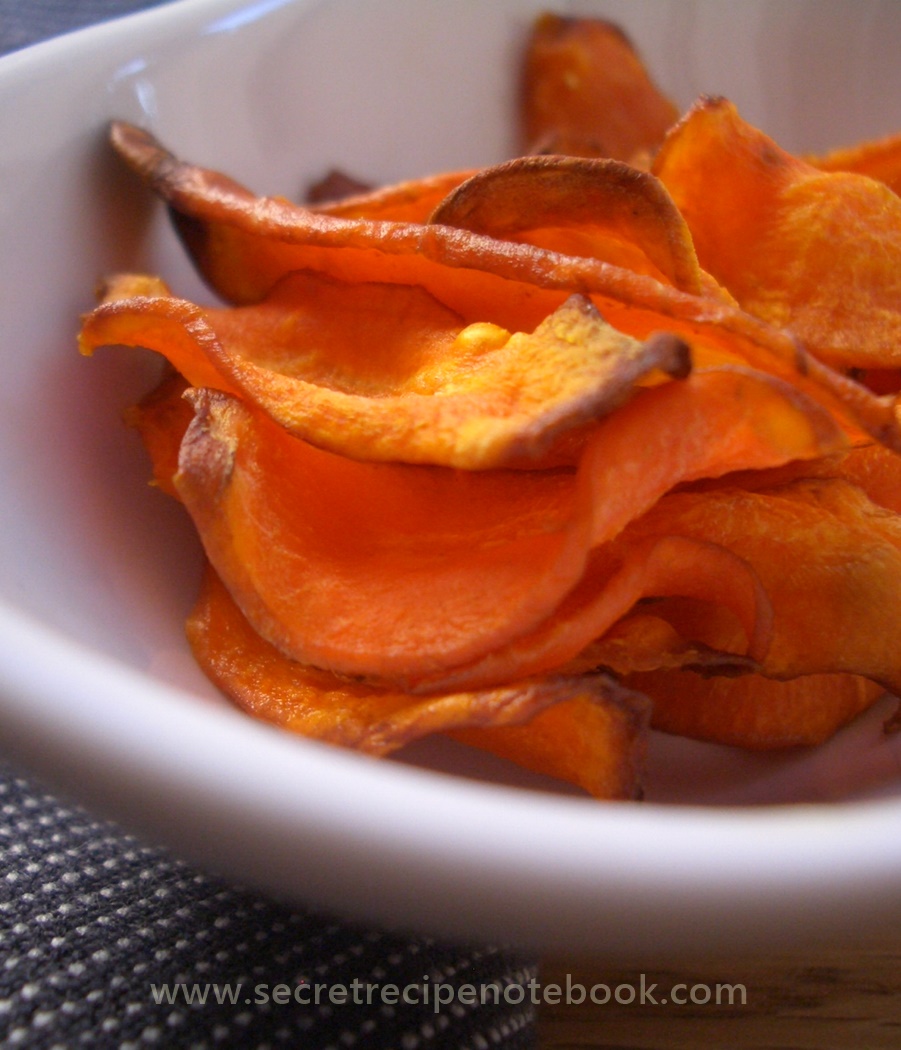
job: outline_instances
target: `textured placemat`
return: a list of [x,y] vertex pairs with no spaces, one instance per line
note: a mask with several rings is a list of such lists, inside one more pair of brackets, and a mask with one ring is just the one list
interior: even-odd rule
[[161,0],[0,0],[0,54],[27,46],[52,36],[153,6],[160,6]]
[[373,1047],[412,1050],[440,1047],[480,1050],[499,1046],[523,1050],[534,1045],[534,1012],[526,986],[537,971],[517,956],[488,946],[449,946],[427,938],[413,940],[288,907],[202,873],[61,801],[0,763],[0,1046],[33,1048],[157,1046],[163,1048]]

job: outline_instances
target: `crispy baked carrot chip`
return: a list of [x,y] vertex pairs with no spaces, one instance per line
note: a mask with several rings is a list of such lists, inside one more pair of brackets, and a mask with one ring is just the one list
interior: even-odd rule
[[187,632],[195,657],[208,676],[243,709],[260,718],[309,737],[381,756],[432,733],[450,733],[535,771],[572,782],[599,798],[634,798],[638,793],[648,717],[648,703],[604,675],[556,676],[504,685],[482,691],[417,697],[395,690],[375,687],[298,664],[264,641],[250,626],[214,572],[208,568],[196,606],[188,619]]
[[660,334],[642,343],[611,328],[586,297],[572,296],[531,333],[511,333],[494,324],[467,324],[418,286],[344,283],[301,271],[285,277],[261,305],[208,310],[169,296],[112,300],[86,317],[80,337],[83,353],[105,344],[138,344],[162,353],[192,384],[236,392],[253,401],[290,432],[321,447],[356,458],[442,464],[468,469],[542,463],[557,437],[607,413],[631,395],[637,383],[656,371],[682,377],[690,370],[690,349],[679,339]]
[[[730,646],[719,653],[720,668],[756,665],[755,658],[765,653],[771,636],[772,614],[767,596],[752,568],[726,548],[675,535],[644,542],[629,543],[614,552],[601,550],[590,560],[580,584],[569,594],[552,616],[533,630],[470,664],[427,676],[416,684],[417,690],[472,688],[523,675],[537,675],[562,666],[575,670],[584,669],[589,653],[597,658],[594,640],[603,639],[608,631],[644,599],[676,595],[692,597],[709,604],[744,632],[740,641],[730,637]],[[685,663],[689,663],[689,646],[684,646]]]
[[746,310],[776,325],[791,329],[817,358],[843,368],[894,368],[901,364],[901,199],[883,184],[856,173],[824,172],[779,148],[768,136],[744,122],[733,104],[723,99],[701,99],[669,134],[652,168],[668,189],[691,230],[701,265],[726,287]]
[[656,148],[679,113],[674,104],[662,94],[651,79],[631,41],[619,27],[603,20],[584,17],[564,17],[548,12],[535,21],[525,54],[522,89],[522,132],[527,151],[563,153],[579,156],[610,157],[629,161]]
[[[691,574],[661,556],[631,566],[609,597],[578,589],[592,548],[607,543],[676,484],[696,478],[824,454],[844,444],[840,433],[823,412],[771,377],[725,369],[645,390],[597,425],[576,470],[458,472],[392,463],[360,463],[311,447],[233,397],[207,392],[194,395],[198,414],[183,443],[176,487],[194,520],[212,562],[249,620],[262,635],[293,658],[340,672],[405,683],[444,682],[451,669],[467,667],[459,681],[487,684],[535,673],[574,655],[665,580],[710,589],[710,583],[686,583]],[[563,627],[547,620],[572,592],[578,595]],[[749,634],[754,634],[753,593],[743,598]],[[727,569],[721,556],[708,578],[718,581]],[[605,566],[592,579],[603,581],[612,571]]]
[[893,134],[879,139],[862,142],[854,146],[838,148],[821,155],[810,155],[804,158],[809,163],[823,171],[842,172],[853,172],[873,178],[883,182],[896,193],[901,192],[901,134]]
[[[864,676],[895,692],[901,688],[901,648],[898,644],[898,624],[901,619],[901,517],[871,502],[861,489],[838,477],[795,481],[775,489],[755,492],[730,488],[700,493],[668,494],[630,532],[644,537],[676,530],[681,535],[722,545],[746,561],[758,576],[773,608],[773,632],[769,647],[759,661],[760,672],[782,680],[813,673],[848,673]],[[684,605],[665,614],[683,637],[696,638],[718,649],[730,650],[735,643],[725,622],[699,619]]]
[[851,674],[813,674],[785,681],[770,679],[754,674],[738,677],[706,676],[689,670],[676,670],[664,672],[637,673],[624,680],[651,698],[653,705],[653,727],[669,733],[755,750],[819,745],[880,698],[886,691],[877,683]]
[[901,420],[891,397],[881,397],[808,355],[793,336],[760,321],[713,294],[693,295],[646,275],[590,257],[567,255],[533,245],[519,244],[447,225],[381,221],[324,214],[277,198],[260,198],[224,175],[179,161],[147,132],[122,122],[112,126],[111,139],[120,156],[167,201],[175,226],[200,273],[223,299],[234,304],[252,304],[264,299],[283,276],[303,269],[344,281],[387,283],[421,287],[467,323],[491,323],[512,331],[531,331],[576,291],[591,298],[608,324],[642,341],[658,330],[670,331],[691,343],[697,360],[743,362],[789,380],[827,406],[851,426],[901,451]]
[[262,635],[300,662],[392,681],[469,658],[545,616],[580,574],[585,556],[588,516],[575,512],[576,488],[572,471],[460,471],[392,463],[362,463],[318,449],[290,435],[263,414],[226,395],[202,391],[194,396],[198,414],[183,443],[176,487],[197,526],[210,559],[249,620]]
[[431,215],[430,221],[498,238],[536,245],[567,255],[594,258],[652,277],[692,294],[726,295],[700,270],[688,227],[663,185],[653,176],[619,161],[559,156],[524,157],[478,172],[449,193]]

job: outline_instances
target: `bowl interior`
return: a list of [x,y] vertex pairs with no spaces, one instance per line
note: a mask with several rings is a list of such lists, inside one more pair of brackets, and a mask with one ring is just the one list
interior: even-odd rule
[[[112,661],[154,687],[139,696],[142,705],[190,704],[211,720],[227,707],[194,666],[183,637],[183,621],[193,598],[200,562],[199,546],[180,508],[147,485],[147,464],[137,437],[121,424],[121,411],[149,387],[158,365],[140,352],[105,350],[87,362],[74,349],[79,314],[91,307],[94,283],[105,273],[127,269],[161,273],[179,294],[209,302],[158,208],[105,148],[105,126],[114,117],[146,124],[177,154],[228,173],[261,193],[294,196],[333,166],[375,182],[500,161],[515,152],[516,61],[529,22],[544,5],[526,0],[458,0],[452,7],[413,0],[245,3],[235,0],[202,0],[172,5],[11,56],[0,63],[0,97],[16,100],[0,108],[4,185],[0,216],[4,293],[0,303],[4,381],[0,389],[0,485],[4,494],[0,533],[0,601],[9,620],[48,629],[67,646],[87,684]],[[683,106],[701,92],[730,96],[746,116],[793,150],[821,150],[901,128],[901,67],[895,56],[901,5],[873,0],[720,3],[715,0],[596,0],[557,8],[598,12],[620,23],[639,46],[660,85]],[[901,795],[898,754],[880,749],[879,730],[888,702],[816,754],[756,756],[656,736],[652,744],[651,800],[662,802],[748,804]],[[407,750],[400,759],[414,766],[548,791],[560,789],[462,749],[429,741]],[[46,712],[68,703],[69,681],[53,679],[53,646],[41,671],[49,680]],[[22,656],[0,638],[5,687]],[[255,745],[266,750],[270,738],[255,734]]]
[[[262,193],[295,196],[333,165],[372,181],[389,181],[432,171],[495,162],[516,152],[517,57],[530,20],[543,5],[528,2],[458,3],[453,13],[405,0],[333,3],[201,5],[176,37],[170,20],[143,15],[144,33],[116,37],[117,49],[102,53],[115,25],[81,45],[102,57],[92,76],[74,75],[48,52],[33,55],[34,74],[22,78],[24,100],[3,140],[13,146],[7,166],[13,183],[4,211],[7,282],[2,329],[15,337],[6,346],[0,477],[6,497],[0,546],[0,593],[5,601],[88,647],[208,701],[216,697],[186,652],[181,623],[194,595],[199,548],[180,508],[147,486],[146,462],[137,437],[120,424],[121,411],[149,386],[157,364],[141,352],[105,351],[85,362],[73,350],[77,316],[91,305],[94,282],[105,273],[125,268],[161,273],[180,294],[210,301],[169,230],[164,215],[104,147],[104,127],[111,116],[149,124],[176,153],[232,175]],[[728,95],[753,120],[790,148],[816,150],[887,132],[901,123],[901,67],[888,59],[901,17],[892,3],[852,3],[812,4],[639,3],[609,0],[581,6],[619,22],[635,40],[661,87],[684,106],[702,92]],[[798,771],[818,767],[816,758],[735,756],[731,751],[663,739],[655,741],[651,795],[659,799],[768,801],[807,797],[823,790]],[[431,742],[406,751],[407,760],[504,780],[512,771]],[[883,711],[859,735],[871,743]]]

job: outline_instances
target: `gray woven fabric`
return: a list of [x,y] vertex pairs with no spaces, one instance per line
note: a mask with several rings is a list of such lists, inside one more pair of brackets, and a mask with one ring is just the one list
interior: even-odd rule
[[152,0],[67,0],[0,0],[0,54],[28,46],[46,38],[146,8],[160,5]]
[[[291,908],[210,877],[59,800],[12,766],[0,761],[0,1046],[45,1050],[158,1047],[162,1050],[368,1048],[383,1050],[490,1050],[528,1050],[535,1045],[534,1010],[523,990],[536,976],[533,963],[492,947],[443,945],[427,938],[413,940]],[[46,37],[152,5],[146,0],[0,0],[0,55],[29,45]],[[433,989],[467,984],[488,992],[484,1003],[446,1002],[436,1009]],[[389,985],[410,989],[411,1003],[382,1001],[380,990]],[[346,988],[348,1002],[331,1003],[329,990]]]
[[[0,763],[0,1046],[47,1050],[76,1047],[190,1050],[377,1047],[381,1050],[433,1050],[437,1048],[526,1050],[534,1046],[534,1011],[525,986],[537,977],[531,964],[489,946],[447,946],[426,938],[410,939],[288,907],[201,873],[55,797]],[[452,991],[467,983],[480,990],[476,1003],[452,1000]],[[409,989],[406,1003],[381,1000],[382,988]],[[345,988],[345,1002],[331,1003],[331,988]]]

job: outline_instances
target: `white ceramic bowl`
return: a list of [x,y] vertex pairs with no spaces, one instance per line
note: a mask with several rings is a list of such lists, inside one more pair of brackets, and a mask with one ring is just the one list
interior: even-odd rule
[[[205,683],[186,650],[181,627],[196,584],[198,548],[179,508],[147,487],[144,454],[117,416],[147,384],[149,363],[139,354],[103,353],[87,362],[74,351],[78,314],[91,306],[95,278],[122,267],[162,272],[182,294],[205,297],[160,213],[105,149],[105,125],[113,116],[147,124],[180,155],[227,172],[261,192],[291,195],[334,164],[378,181],[501,160],[511,151],[515,55],[538,4],[527,0],[365,0],[190,0],[53,41],[0,60],[0,260],[0,403],[0,734],[5,749],[62,789],[198,862],[292,899],[362,918],[445,935],[502,940],[648,964],[673,956],[806,947],[818,939],[862,943],[897,937],[901,923],[901,744],[879,741],[879,711],[817,753],[761,758],[655,737],[650,800],[642,804],[600,804],[524,780],[460,748],[420,746],[400,761],[379,762],[285,735],[238,714]],[[792,149],[818,149],[901,128],[901,6],[889,0],[723,4],[713,0],[599,0],[578,5],[619,20],[640,45],[663,87],[683,104],[702,91],[730,95],[746,115]]]

